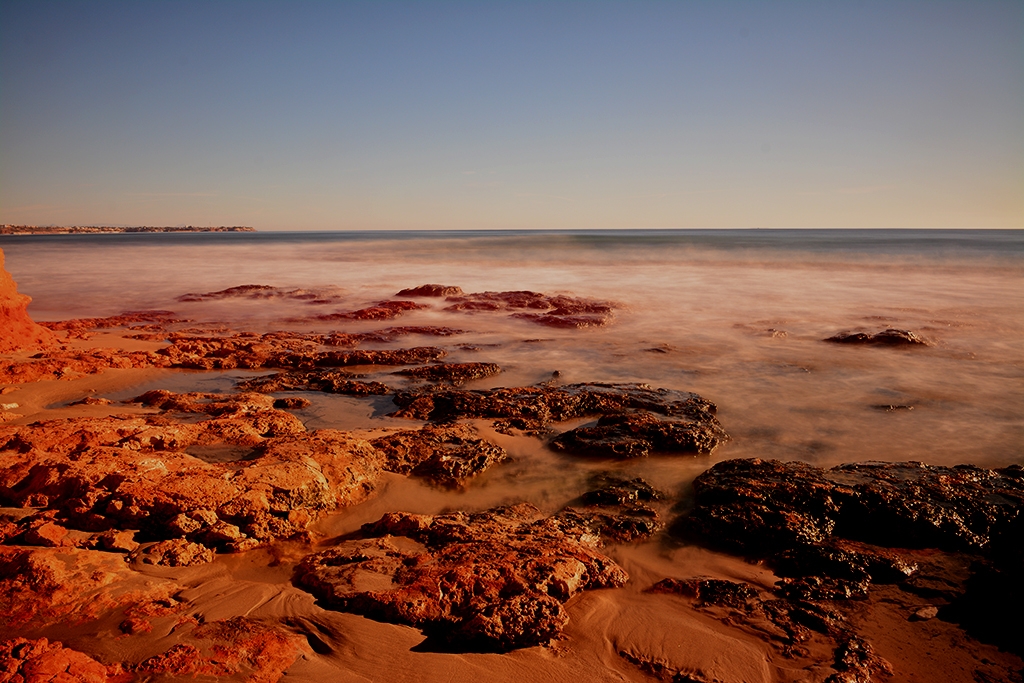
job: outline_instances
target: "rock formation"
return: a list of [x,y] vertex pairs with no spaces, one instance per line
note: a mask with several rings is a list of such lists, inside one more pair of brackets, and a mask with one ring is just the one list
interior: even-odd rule
[[28,296],[18,293],[16,283],[4,267],[4,253],[0,248],[0,353],[8,353],[21,350],[50,346],[57,341],[50,331],[35,323],[27,313],[27,306],[31,300]]
[[392,512],[363,528],[362,538],[347,540],[330,549],[307,557],[296,572],[299,584],[312,591],[326,607],[363,614],[379,620],[419,627],[442,649],[497,652],[546,643],[559,635],[568,620],[563,604],[574,595],[585,590],[624,585],[628,575],[598,549],[599,541],[589,527],[568,516],[543,517],[534,507],[524,504],[471,514],[459,513],[431,516]]

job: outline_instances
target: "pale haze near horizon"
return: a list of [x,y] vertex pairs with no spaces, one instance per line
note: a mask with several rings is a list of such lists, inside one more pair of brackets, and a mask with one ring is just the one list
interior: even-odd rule
[[0,223],[45,225],[248,225],[264,230],[679,228],[720,227],[1024,227],[1024,2],[579,2],[517,3],[429,2],[5,2],[0,5]]

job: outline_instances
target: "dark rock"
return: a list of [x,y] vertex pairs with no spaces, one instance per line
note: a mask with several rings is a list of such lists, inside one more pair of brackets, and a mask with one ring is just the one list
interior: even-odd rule
[[496,363],[484,363],[472,362],[470,363],[442,363],[407,369],[396,372],[395,374],[433,382],[445,382],[457,385],[472,380],[480,379],[495,375],[501,372],[501,368]]
[[748,584],[705,577],[696,577],[682,580],[669,578],[660,581],[649,588],[646,592],[659,593],[669,593],[683,595],[694,599],[698,606],[713,606],[737,608],[743,608],[753,601],[759,598],[758,592]]
[[351,375],[345,372],[336,370],[318,370],[303,372],[287,372],[240,381],[236,386],[243,391],[254,391],[262,393],[274,393],[286,391],[315,391],[355,396],[386,395],[392,391],[388,386],[380,382],[367,382],[352,379]]
[[798,578],[781,580],[776,586],[776,590],[779,595],[791,600],[815,601],[832,600],[858,599],[867,597],[870,583],[867,578],[857,580],[815,576],[806,576]]
[[647,456],[655,452],[672,453],[707,454],[728,438],[716,421],[706,420],[698,422],[670,419],[647,412],[637,412],[602,416],[595,427],[579,427],[560,434],[551,441],[550,445],[557,450],[588,456],[624,459]]
[[308,407],[312,404],[309,400],[301,397],[288,397],[275,400],[273,406],[276,409],[303,409]]
[[383,454],[383,469],[400,474],[411,474],[423,477],[443,486],[457,487],[463,485],[467,480],[494,465],[505,461],[508,457],[504,449],[479,437],[475,430],[463,423],[439,426],[427,426],[419,430],[402,431],[372,440],[371,444]]
[[[951,603],[940,610],[944,619],[959,622],[976,637],[1023,654],[1020,635],[1004,628],[1006,614],[1024,610],[1024,590],[1019,579],[1024,573],[1024,516],[1020,515],[1024,496],[1024,469],[1017,465],[992,471],[972,466],[941,467],[912,463],[867,463],[842,465],[826,470],[801,463],[755,460],[721,462],[698,477],[694,484],[696,504],[684,526],[719,545],[767,560],[783,578],[777,589],[783,597],[799,601],[833,600],[864,596],[872,582],[896,582],[906,592]],[[937,550],[915,553],[916,562],[907,561],[906,554],[889,548],[932,548]],[[861,674],[834,680],[865,680]],[[868,670],[874,665],[866,654]]]
[[926,346],[930,344],[913,332],[889,328],[873,335],[863,333],[841,333],[825,339],[823,341],[842,344],[865,345],[898,346]]
[[1024,484],[1011,469],[987,470],[971,466],[943,467],[912,463],[872,463],[848,464],[824,470],[803,463],[756,460],[736,460],[719,463],[694,480],[696,506],[689,519],[689,527],[735,549],[764,555],[804,545],[821,543],[833,535],[889,547],[934,547],[953,551],[985,549],[993,535],[1018,515],[1024,498]]
[[858,636],[850,636],[843,641],[835,651],[833,667],[839,672],[828,677],[824,683],[858,683],[878,680],[879,676],[887,677],[893,674],[892,666],[876,653],[870,643]]
[[363,528],[365,538],[346,541],[326,551],[306,557],[297,570],[297,583],[314,593],[326,607],[358,613],[387,622],[407,624],[421,629],[448,649],[463,651],[503,651],[545,643],[558,636],[568,619],[562,603],[583,590],[624,585],[627,577],[621,568],[596,550],[590,530],[558,517],[543,518],[535,508],[526,504],[471,514],[461,513],[434,516],[390,513]]
[[585,505],[594,506],[625,506],[645,502],[652,502],[660,500],[662,496],[656,489],[643,479],[637,478],[628,480],[608,475],[600,475],[592,482],[601,487],[586,492],[580,496],[580,502]]
[[393,416],[441,422],[464,418],[487,418],[500,421],[495,427],[540,431],[552,423],[585,416],[617,414],[642,410],[678,419],[687,418],[696,423],[706,424],[711,431],[721,430],[714,416],[714,404],[694,394],[663,389],[654,389],[644,384],[602,384],[593,383],[567,385],[559,387],[545,385],[468,391],[455,389],[397,392],[394,401],[400,408]]
[[454,296],[463,294],[463,290],[459,287],[434,284],[426,284],[417,287],[404,289],[398,292],[395,296],[404,297],[443,297]]

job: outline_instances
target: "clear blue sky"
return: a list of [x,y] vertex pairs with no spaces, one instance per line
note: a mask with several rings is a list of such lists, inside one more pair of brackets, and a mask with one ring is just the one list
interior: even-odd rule
[[791,1],[619,2],[74,2],[0,0],[0,222],[40,224],[251,225],[264,230],[309,229],[736,227],[1024,227],[1024,2]]

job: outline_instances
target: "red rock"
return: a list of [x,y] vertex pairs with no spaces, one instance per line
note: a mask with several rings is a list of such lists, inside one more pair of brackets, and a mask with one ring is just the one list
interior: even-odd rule
[[181,539],[172,539],[154,544],[141,550],[139,556],[144,563],[175,567],[182,566],[191,566],[212,561],[214,554],[212,550],[206,546]]
[[[159,415],[76,418],[0,428],[0,504],[23,506],[32,502],[46,508],[23,519],[18,526],[28,529],[26,543],[65,544],[66,528],[108,532],[98,541],[100,548],[126,551],[129,538],[116,534],[138,530],[141,539],[177,542],[142,553],[155,562],[186,564],[213,556],[189,543],[238,552],[277,538],[305,537],[307,525],[328,511],[360,501],[371,493],[379,473],[381,454],[367,443],[331,429],[309,433],[292,415],[272,408],[274,398],[260,394],[175,394],[155,390],[138,398],[141,402],[170,412]],[[205,462],[183,451],[199,448],[239,449],[245,460]],[[192,413],[208,418],[179,423],[172,416]]]
[[385,621],[412,625],[460,650],[502,651],[544,643],[558,636],[568,619],[562,603],[583,590],[624,585],[627,577],[624,571],[596,549],[597,537],[568,517],[542,517],[534,507],[526,504],[471,514],[459,513],[433,516],[391,513],[362,528],[366,538],[348,541],[306,558],[298,569],[299,581],[329,607],[362,614]]
[[130,553],[138,549],[140,544],[134,540],[135,532],[131,531],[118,531],[112,529],[102,534],[99,538],[99,543],[102,548],[110,551],[119,552]]
[[60,642],[51,642],[44,638],[36,640],[16,639],[0,642],[0,681],[32,683],[110,683],[114,681],[129,681],[134,677],[124,673],[120,666],[107,667],[83,653],[64,647]]
[[26,531],[23,538],[26,544],[33,545],[38,545],[48,547],[58,547],[73,546],[76,544],[68,538],[68,530],[60,525],[50,522],[33,527]]
[[163,654],[150,658],[138,666],[139,673],[164,675],[180,679],[190,679],[201,676],[231,677],[235,680],[244,680],[253,683],[276,683],[299,656],[310,652],[304,638],[269,624],[243,617],[236,617],[231,619],[214,621],[198,626],[184,637],[189,642],[176,644]]
[[0,331],[0,353],[8,353],[24,349],[43,348],[55,345],[57,340],[51,332],[33,321],[28,314],[27,307],[31,300],[28,296],[18,293],[16,283],[4,267],[4,253],[0,248]]

